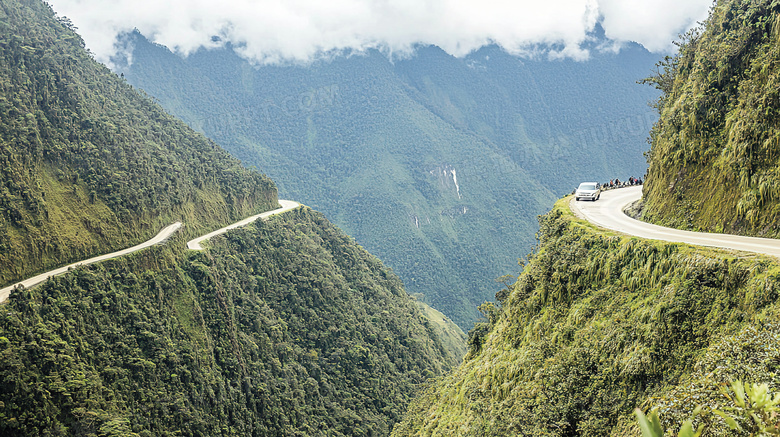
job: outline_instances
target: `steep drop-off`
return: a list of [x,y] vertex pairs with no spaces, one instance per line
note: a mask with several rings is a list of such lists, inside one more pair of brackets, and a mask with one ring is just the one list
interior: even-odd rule
[[[766,258],[625,237],[601,231],[571,216],[564,200],[540,220],[540,245],[516,283],[502,299],[502,308],[484,307],[489,322],[477,326],[470,339],[470,353],[459,368],[430,386],[424,395],[413,403],[404,421],[393,430],[395,436],[504,436],[508,435],[551,436],[639,435],[632,413],[634,407],[651,407],[662,401],[674,405],[675,419],[685,418],[696,406],[693,396],[717,394],[717,384],[737,377],[758,380],[777,368],[775,351],[780,347],[776,328],[765,323],[780,315],[780,265]],[[698,382],[695,390],[687,384],[693,377]]]
[[[777,259],[615,235],[573,218],[566,199],[540,220],[539,245],[516,284],[498,298],[502,307],[483,306],[489,321],[478,325],[469,338],[471,350],[463,364],[450,375],[432,384],[412,405],[404,421],[393,431],[396,436],[418,435],[641,436],[631,411],[638,406],[646,411],[657,405],[668,435],[675,435],[684,420],[693,418],[693,428],[704,425],[704,436],[749,436],[754,418],[740,419],[742,429],[731,429],[713,409],[734,407],[737,396],[726,397],[719,391],[732,381],[767,383],[772,394],[780,390],[778,373],[780,269]],[[644,217],[654,222],[685,228],[777,236],[780,207],[779,77],[780,45],[780,1],[717,1],[703,29],[689,33],[681,43],[680,53],[661,62],[659,74],[649,80],[664,93],[657,103],[661,118],[651,133],[650,170],[644,190]],[[768,415],[767,422],[773,426],[777,417]],[[700,405],[700,416],[692,413]]]
[[[54,264],[63,264],[145,239],[176,219],[186,223],[166,244],[74,270],[31,289],[15,289],[0,309],[0,436],[114,436],[387,435],[422,382],[440,374],[461,359],[452,352],[461,342],[446,320],[423,314],[392,272],[317,213],[305,208],[211,239],[207,251],[187,251],[187,239],[277,205],[275,186],[267,177],[246,169],[215,144],[184,125],[91,58],[66,19],[57,19],[45,3],[31,0],[0,0],[0,285]],[[451,333],[443,344],[436,332]]]
[[660,120],[651,133],[651,150],[648,157],[650,166],[644,192],[646,207],[644,217],[653,222],[675,227],[774,237],[780,236],[780,2],[768,1],[718,1],[703,29],[689,34],[681,43],[679,53],[662,64],[660,74],[650,80],[664,93],[658,102]]
[[149,98],[141,95],[117,75],[92,59],[66,20],[57,20],[49,7],[36,0],[3,0],[0,4],[0,286],[42,270],[143,241],[177,219],[185,222],[184,234],[191,235],[276,206],[276,187],[266,176],[247,170],[218,146],[169,115]]

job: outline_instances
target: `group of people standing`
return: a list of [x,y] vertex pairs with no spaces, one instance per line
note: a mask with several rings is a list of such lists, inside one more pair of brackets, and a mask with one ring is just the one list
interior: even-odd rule
[[611,180],[607,183],[601,184],[601,189],[619,188],[637,185],[641,185],[643,182],[641,178],[636,178],[632,176],[626,181],[622,181],[617,178]]

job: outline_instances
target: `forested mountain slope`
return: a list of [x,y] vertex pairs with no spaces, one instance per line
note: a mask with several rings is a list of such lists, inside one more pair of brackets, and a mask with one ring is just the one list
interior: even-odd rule
[[179,218],[186,226],[165,244],[97,264],[76,268],[35,288],[14,290],[0,309],[0,436],[82,435],[123,436],[387,435],[422,382],[437,376],[461,359],[450,351],[459,347],[457,331],[443,344],[436,332],[453,332],[452,327],[421,312],[396,275],[320,215],[305,207],[210,240],[208,251],[187,251],[184,243],[191,237],[277,204],[275,185],[266,177],[246,169],[216,145],[172,117],[88,55],[79,37],[42,2],[0,0],[0,73],[0,159],[0,277],[4,282],[51,264],[63,263],[140,240]]
[[691,34],[682,43],[679,54],[668,61],[665,72],[653,80],[664,93],[658,103],[661,119],[652,132],[652,145],[649,157],[650,167],[644,194],[646,205],[645,219],[677,227],[774,237],[780,236],[780,2],[767,1],[719,1],[702,31]]
[[189,235],[276,206],[276,187],[266,176],[244,169],[239,162],[209,140],[166,113],[148,97],[144,97],[110,70],[92,60],[79,36],[69,29],[68,23],[56,20],[49,7],[35,0],[1,0],[0,7],[0,286],[32,273],[145,240],[176,220],[186,221],[184,232]]
[[185,251],[181,234],[164,246],[77,270],[34,289],[14,293],[0,311],[0,433],[4,436],[75,435],[133,436],[160,436],[387,435],[420,383],[446,370],[459,359],[448,354],[394,274],[316,212],[304,207],[213,239],[209,251]]
[[184,59],[136,34],[127,36],[133,51],[131,66],[116,62],[129,81],[154,96],[170,111],[213,138],[245,162],[263,168],[279,185],[282,194],[321,210],[396,271],[412,293],[419,294],[467,330],[477,318],[476,306],[492,298],[498,287],[492,279],[518,270],[514,260],[534,244],[535,220],[559,194],[569,191],[580,179],[601,180],[644,173],[645,165],[641,155],[654,113],[645,103],[656,96],[653,89],[635,86],[635,81],[647,75],[657,58],[635,45],[618,54],[599,53],[589,62],[533,60],[514,58],[495,46],[485,48],[464,59],[455,58],[435,47],[420,47],[412,58],[391,60],[377,51],[314,62],[306,66],[253,66],[230,48],[197,52]]
[[[540,246],[508,293],[499,295],[501,307],[485,307],[489,321],[476,327],[470,340],[471,351],[462,365],[444,378],[431,384],[423,396],[413,402],[402,423],[394,429],[393,436],[508,436],[641,436],[632,413],[635,407],[647,409],[662,404],[661,417],[678,429],[682,420],[691,417],[693,408],[707,400],[709,409],[725,403],[717,387],[734,379],[770,383],[775,391],[780,385],[777,370],[780,330],[776,322],[780,309],[780,265],[772,259],[615,235],[573,218],[564,200],[540,220]],[[715,435],[749,435],[730,432],[721,421]]]

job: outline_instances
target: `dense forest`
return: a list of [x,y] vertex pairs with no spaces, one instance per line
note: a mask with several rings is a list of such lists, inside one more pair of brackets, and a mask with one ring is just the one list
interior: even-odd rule
[[[717,392],[721,384],[740,378],[780,387],[777,371],[780,328],[775,321],[780,314],[780,267],[774,259],[620,236],[601,231],[573,217],[562,200],[551,212],[540,218],[540,245],[516,283],[506,293],[499,294],[499,305],[482,306],[488,320],[474,329],[469,340],[470,351],[462,365],[446,377],[432,383],[422,397],[414,401],[403,422],[394,429],[393,435],[447,436],[452,435],[485,436],[573,436],[640,435],[631,411],[636,407],[648,408],[662,405],[664,420],[678,424],[689,417],[695,407],[706,399],[712,400],[711,408],[725,400]],[[707,435],[734,435],[721,422],[719,432]]]
[[302,208],[214,239],[207,252],[184,251],[182,235],[167,244],[129,256],[75,270],[32,290],[16,291],[0,309],[0,432],[5,436],[79,435],[126,436],[156,436],[387,435],[419,385],[460,361],[446,350],[395,275],[316,212]]
[[261,167],[278,185],[282,197],[295,199],[321,211],[397,272],[411,292],[448,315],[467,331],[479,317],[477,305],[492,299],[498,288],[493,278],[520,271],[515,259],[533,248],[536,218],[561,194],[570,191],[581,179],[598,180],[644,174],[646,137],[656,114],[645,104],[658,95],[652,88],[636,86],[635,81],[647,76],[657,58],[634,44],[618,54],[595,51],[590,61],[519,59],[492,45],[460,60],[435,47],[419,47],[412,58],[391,60],[377,50],[315,62],[305,66],[257,66],[240,57],[231,47],[196,52],[184,59],[134,33],[124,41],[132,50],[131,65],[115,59],[115,70],[124,73],[128,81],[156,97],[163,106],[215,140],[246,163]]
[[56,19],[50,8],[38,0],[1,0],[0,15],[0,287],[41,270],[145,240],[176,220],[184,221],[187,236],[276,205],[276,187],[266,176],[247,170],[215,144],[166,113],[153,100],[138,93],[120,77],[92,59],[67,19]]
[[664,93],[656,104],[662,118],[652,131],[652,145],[649,157],[650,168],[644,193],[647,205],[645,218],[657,223],[684,228],[775,237],[780,236],[780,66],[780,3],[768,0],[756,1],[718,1],[704,28],[690,32],[680,43],[679,53],[659,65],[658,75],[647,79]]

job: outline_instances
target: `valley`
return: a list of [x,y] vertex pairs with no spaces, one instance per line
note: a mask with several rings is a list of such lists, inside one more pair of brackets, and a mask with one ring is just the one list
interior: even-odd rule
[[184,58],[134,32],[121,41],[133,51],[126,63],[116,59],[116,68],[128,82],[155,97],[163,107],[219,143],[246,164],[263,169],[278,185],[281,195],[298,200],[322,212],[397,272],[411,294],[451,317],[466,332],[480,316],[477,307],[499,291],[494,278],[520,272],[516,260],[531,251],[535,243],[535,216],[544,213],[560,194],[568,192],[581,179],[596,180],[644,174],[647,133],[657,117],[647,103],[658,96],[655,90],[635,84],[649,73],[657,57],[633,43],[617,53],[595,51],[589,62],[518,58],[495,46],[487,46],[463,58],[455,58],[437,47],[418,47],[413,57],[395,59],[375,50],[316,61],[309,65],[253,65],[232,46],[198,51]]
[[[780,46],[780,4],[767,1],[746,2],[722,0],[715,3],[706,22],[680,37],[678,53],[661,60],[654,75],[644,81],[663,92],[653,105],[661,116],[650,132],[649,170],[642,187],[607,191],[594,203],[560,199],[549,213],[540,217],[539,244],[517,281],[497,296],[498,304],[481,306],[487,318],[472,331],[470,350],[462,365],[434,384],[412,404],[403,422],[393,429],[394,436],[503,435],[562,436],[586,435],[637,436],[686,435],[719,436],[777,435],[777,423],[762,411],[777,408],[774,402],[750,404],[759,414],[745,415],[739,406],[739,387],[757,384],[774,396],[780,386],[777,369],[780,340],[780,269],[776,237],[778,207],[776,185],[778,156],[777,123]],[[653,429],[638,429],[635,408],[660,418]],[[623,206],[642,197],[641,223],[622,214]]]
[[[131,253],[74,268],[32,287],[12,290],[0,308],[0,436],[76,435],[139,436],[291,435],[295,434],[388,435],[421,384],[455,366],[464,347],[463,334],[450,320],[410,297],[395,274],[319,214],[303,206],[225,233],[212,230],[254,219],[279,206],[276,186],[267,176],[243,166],[212,141],[194,131],[91,57],[70,21],[56,16],[49,5],[37,0],[0,0],[0,281],[4,286],[49,269],[130,247]],[[187,242],[206,234],[209,250],[186,250]],[[297,206],[281,201],[283,209]]]

